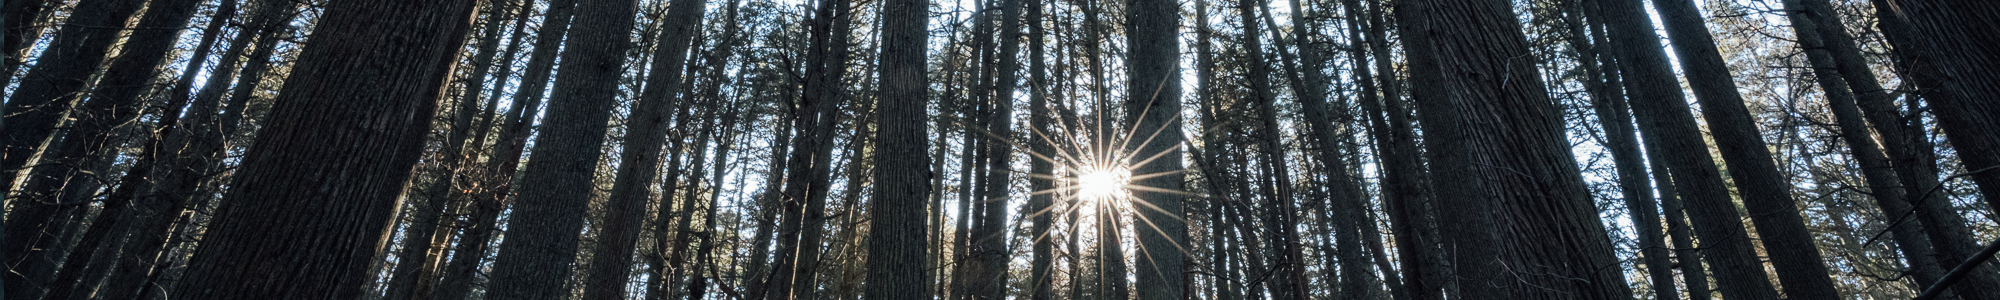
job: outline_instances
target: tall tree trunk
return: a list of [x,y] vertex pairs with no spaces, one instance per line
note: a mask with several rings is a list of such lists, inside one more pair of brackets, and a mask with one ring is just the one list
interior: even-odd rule
[[[1296,98],[1301,104],[1301,112],[1311,135],[1308,139],[1318,150],[1312,152],[1318,160],[1327,165],[1327,185],[1330,203],[1339,209],[1327,214],[1334,237],[1339,277],[1339,292],[1344,298],[1355,299],[1367,297],[1380,286],[1365,284],[1373,275],[1360,239],[1360,220],[1365,195],[1349,172],[1341,144],[1352,139],[1341,135],[1344,128],[1335,125],[1334,120],[1350,120],[1351,115],[1342,104],[1338,110],[1327,105],[1327,75],[1318,71],[1323,68],[1322,54],[1311,46],[1311,34],[1295,29],[1310,28],[1305,11],[1296,0],[1288,1],[1295,14],[1291,14],[1295,30],[1290,44],[1298,54],[1294,55],[1282,49],[1282,44],[1278,50]],[[1275,44],[1286,40],[1274,22],[1267,6],[1261,3],[1255,6],[1265,13],[1262,17],[1268,24]],[[1365,61],[1358,61],[1357,70],[1366,71]],[[1352,1],[1345,1],[1352,8],[1359,6]]]
[[1160,0],[1134,0],[1127,9],[1127,63],[1128,79],[1125,108],[1128,126],[1135,132],[1150,136],[1149,142],[1129,143],[1124,151],[1132,154],[1132,193],[1140,205],[1135,205],[1136,225],[1136,244],[1146,251],[1141,259],[1135,260],[1137,300],[1183,299],[1185,295],[1185,260],[1187,233],[1183,210],[1184,166],[1182,161],[1181,100],[1179,31],[1180,27],[1180,4],[1174,1]]
[[[96,224],[85,232],[66,260],[79,263],[68,265],[57,275],[58,293],[64,287],[74,289],[70,295],[91,295],[98,290],[98,280],[112,272],[107,267],[129,260],[145,259],[134,262],[150,264],[156,251],[146,251],[151,234],[165,235],[164,228],[128,223],[134,221],[145,223],[150,218],[163,218],[167,221],[151,221],[162,223],[172,221],[165,215],[178,215],[181,206],[169,206],[162,209],[145,211],[138,214],[123,212],[130,209],[131,191],[146,184],[146,177],[160,158],[164,139],[173,134],[182,134],[178,124],[181,113],[188,102],[194,75],[200,71],[220,34],[221,25],[230,22],[236,11],[236,1],[224,1],[212,17],[186,68],[170,90],[166,92],[166,110],[161,113],[160,127],[148,133],[136,160],[124,176],[120,178],[120,184],[102,204]],[[101,261],[82,263],[94,253],[119,248],[101,246],[103,241],[111,237],[114,230],[134,230],[138,234],[122,235],[135,239],[125,243],[127,257],[117,260],[107,257]],[[100,293],[115,296],[124,295],[122,291],[105,291]],[[48,299],[67,299],[68,297],[50,295]],[[112,226],[121,222],[116,220],[126,220],[124,226]],[[84,270],[84,267],[95,267],[99,270]]]
[[[1895,106],[1893,98],[1881,84],[1862,55],[1854,37],[1848,32],[1830,4],[1822,0],[1809,0],[1801,2],[1817,22],[1818,32],[1841,77],[1855,94],[1856,106],[1869,125],[1881,136],[1881,146],[1891,168],[1901,184],[1904,198],[1888,200],[1905,202],[1910,206],[1930,244],[1938,264],[1967,260],[1980,249],[1979,242],[1974,240],[1966,220],[1952,208],[1944,194],[1934,190],[1939,184],[1935,153],[1921,126],[1904,117]],[[1983,266],[1986,271],[1969,273],[1966,280],[1971,281],[1952,287],[1959,297],[1969,299],[2000,299],[2000,278],[1995,278],[1993,266]],[[1885,29],[1899,28],[1903,21],[1892,17],[1879,20]],[[1893,216],[1900,217],[1906,212],[1892,210]],[[1884,34],[1903,35],[1907,32],[1888,32]],[[1935,281],[1918,279],[1927,285]],[[1921,258],[1910,258],[1913,262]]]
[[[521,186],[510,217],[507,238],[503,241],[488,284],[490,299],[553,299],[570,293],[564,283],[570,279],[596,171],[611,111],[614,105],[627,51],[631,46],[630,36],[637,0],[587,0],[577,2],[575,15],[577,34],[568,38],[561,59],[564,63],[554,82],[546,123],[521,176],[523,182],[536,183]],[[642,155],[636,152],[623,155]]]
[[1027,41],[1029,49],[1030,132],[1027,136],[1030,154],[1030,173],[1028,177],[1031,196],[1024,211],[1033,222],[1030,232],[1032,261],[1027,286],[1030,300],[1053,300],[1053,238],[1050,232],[1053,225],[1054,194],[1043,192],[1055,189],[1053,177],[1055,171],[1053,158],[1057,150],[1051,143],[1054,130],[1051,123],[1047,85],[1049,81],[1044,46],[1045,30],[1043,0],[1026,0],[1024,6],[1028,31]]
[[1704,118],[1730,174],[1736,183],[1746,211],[1758,231],[1759,238],[1768,249],[1792,249],[1791,254],[1769,256],[1787,296],[1803,299],[1835,299],[1840,298],[1826,265],[1805,223],[1785,177],[1777,167],[1730,75],[1729,71],[1692,0],[1661,0],[1653,2],[1673,42],[1677,60],[1686,73],[1689,85],[1702,108]]
[[[0,179],[0,190],[14,191],[22,169],[31,167],[31,158],[40,154],[54,139],[59,123],[70,116],[69,111],[82,97],[78,95],[88,84],[106,58],[122,29],[144,2],[136,0],[81,0],[32,68],[7,99],[3,141],[5,149],[0,157]],[[45,250],[55,245],[54,235],[67,218],[62,218],[73,206],[47,201],[20,199],[9,197],[5,232],[11,232],[0,246],[8,271],[0,275],[5,282],[5,289],[15,291],[9,299],[30,300],[39,298],[56,271],[56,263],[48,259]]]
[[927,152],[929,136],[927,128],[928,86],[926,74],[927,30],[929,0],[892,0],[882,3],[879,104],[877,111],[877,132],[875,148],[874,193],[868,210],[872,220],[868,242],[866,299],[877,300],[904,299],[930,299],[932,291],[926,287],[931,280],[925,270],[927,241],[925,226],[925,211],[920,209],[931,191],[932,170]]
[[1731,197],[1686,102],[1671,68],[1640,2],[1635,0],[1604,1],[1605,18],[1620,71],[1630,95],[1632,108],[1643,138],[1651,143],[1658,143],[1674,183],[1687,201],[1690,217],[1702,242],[1703,254],[1713,269],[1724,299],[1768,299],[1777,297],[1776,290],[1772,288],[1742,224]]
[[627,122],[629,126],[609,202],[606,231],[599,238],[599,249],[592,256],[584,297],[588,299],[622,299],[629,279],[631,261],[644,218],[646,201],[653,196],[649,185],[659,176],[660,148],[665,142],[669,113],[685,98],[675,99],[682,86],[681,70],[685,64],[689,49],[696,41],[691,39],[706,6],[703,0],[677,0],[672,3],[659,40],[661,44],[652,63],[653,71]]
[[[1857,91],[1841,74],[1842,67],[1830,50],[1822,33],[1839,29],[1819,28],[1823,26],[1839,26],[1839,21],[1823,22],[1829,18],[1837,20],[1837,16],[1819,14],[1832,12],[1809,9],[1801,0],[1789,0],[1783,2],[1800,47],[1806,55],[1829,108],[1834,115],[1841,139],[1847,144],[1850,154],[1860,166],[1865,182],[1869,185],[1868,194],[1882,210],[1884,219],[1891,221],[1892,238],[1901,252],[1918,284],[1919,290],[1942,277],[1944,272],[1930,237],[1925,233],[1931,224],[1922,220],[1902,220],[1905,214],[1913,211],[1913,203],[1909,201],[1907,185],[1897,176],[1889,159],[1878,146],[1864,120],[1857,101]],[[1970,285],[1963,288],[1975,294],[1991,295],[1998,286],[1982,286]],[[1991,275],[1974,275],[1990,280]],[[1893,140],[1890,135],[1885,135],[1885,140]],[[1870,84],[1879,89],[1879,84]]]
[[[1256,134],[1262,161],[1272,174],[1269,178],[1276,181],[1266,191],[1266,219],[1272,233],[1268,235],[1276,257],[1271,261],[1276,273],[1271,279],[1274,300],[1303,300],[1310,296],[1300,241],[1295,222],[1298,214],[1294,204],[1295,197],[1289,171],[1288,157],[1284,150],[1282,136],[1269,79],[1270,70],[1263,53],[1256,7],[1262,7],[1261,1],[1243,0],[1238,3],[1239,16],[1244,27],[1242,42],[1249,58],[1248,87],[1253,93],[1251,104],[1258,113],[1254,118],[1260,121]],[[1138,81],[1135,79],[1128,84],[1135,87],[1130,97],[1145,97],[1154,93],[1164,93],[1167,84]],[[1145,111],[1134,110],[1135,115]],[[1150,136],[1151,130],[1142,135]]]
[[1570,5],[1569,13],[1563,18],[1564,25],[1571,35],[1568,42],[1581,58],[1579,64],[1585,77],[1584,84],[1605,137],[1605,145],[1613,157],[1621,193],[1637,235],[1639,249],[1654,295],[1660,299],[1680,299],[1673,271],[1669,248],[1665,244],[1658,205],[1652,193],[1652,184],[1635,132],[1631,113],[1621,86],[1609,84],[1617,74],[1615,56],[1605,54],[1602,24],[1603,13],[1598,0],[1579,3]]
[[1383,153],[1382,188],[1385,209],[1389,215],[1405,275],[1404,285],[1412,300],[1429,300],[1442,299],[1440,293],[1447,277],[1439,246],[1439,238],[1428,180],[1413,124],[1409,119],[1410,111],[1402,95],[1402,85],[1396,74],[1386,34],[1387,28],[1405,26],[1387,21],[1377,1],[1367,1],[1370,28],[1366,37],[1375,60],[1381,95],[1380,102],[1363,100],[1362,106],[1369,116],[1378,153]]
[[807,58],[806,80],[800,100],[794,111],[797,127],[802,133],[794,137],[795,150],[790,158],[783,197],[786,219],[780,229],[779,251],[764,291],[753,292],[753,299],[790,299],[811,294],[815,287],[824,220],[825,197],[828,190],[832,152],[833,130],[838,124],[838,109],[843,99],[839,85],[846,69],[848,25],[851,19],[849,0],[821,0],[811,22]]
[[[387,240],[391,224],[431,123],[470,26],[474,0],[430,2],[360,1],[329,3],[319,25],[324,27],[302,51],[295,70],[300,74],[280,91],[266,135],[260,136],[245,158],[234,183],[194,258],[179,290],[187,297],[210,299],[344,299],[358,297],[374,250]],[[355,64],[351,61],[380,61],[392,66]],[[415,32],[410,35],[380,35],[373,32]],[[295,239],[267,239],[269,235],[299,237]],[[311,187],[292,184],[299,182],[319,182]]]
[[[1564,134],[1561,115],[1533,67],[1536,63],[1528,52],[1526,39],[1514,14],[1504,2],[1448,1],[1424,1],[1408,22],[1423,22],[1436,32],[1492,33],[1430,36],[1410,47],[1428,48],[1429,60],[1414,66],[1414,72],[1433,72],[1441,86],[1433,94],[1418,94],[1427,140],[1433,144],[1434,165],[1440,167],[1438,183],[1448,220],[1476,220],[1467,227],[1493,226],[1490,231],[1460,230],[1451,240],[1453,247],[1471,255],[1458,255],[1460,286],[1469,298],[1516,299],[1631,299],[1632,294],[1622,273],[1601,267],[1617,264],[1607,232],[1599,217]],[[1501,244],[1479,244],[1497,239]]]
[[973,242],[969,281],[971,299],[981,300],[1002,299],[1006,298],[1011,248],[1008,233],[1012,231],[1007,221],[1010,200],[1012,150],[1015,144],[1012,127],[1014,95],[1017,89],[1019,62],[1016,58],[1020,49],[1020,0],[998,0],[999,22],[997,64],[990,64],[983,72],[995,72],[990,78],[992,90],[985,122],[984,137],[990,139],[982,150],[986,159],[979,201],[981,208],[975,215],[976,223],[971,234]]
[[1923,0],[1891,0],[1886,4],[1891,9],[1879,11],[1885,27],[1893,25],[1907,25],[1906,35],[1886,32],[1897,54],[1907,59],[1912,80],[1920,87],[1919,95],[1931,104],[1929,111],[1936,113],[1939,125],[1960,157],[1968,174],[1978,185],[1990,209],[2000,212],[2000,182],[2000,104],[1990,101],[2000,94],[2000,62],[1994,59],[2000,52],[1979,42],[1998,38],[2000,26],[1979,20],[1983,16],[2000,13],[2000,7],[1990,3]]
[[[479,99],[485,90],[486,76],[491,70],[505,23],[516,8],[509,3],[493,3],[488,5],[481,37],[470,63],[474,64],[472,72],[464,79],[464,90],[455,104],[448,132],[441,143],[445,145],[438,153],[441,158],[437,164],[438,172],[424,192],[429,193],[411,205],[414,214],[404,229],[402,245],[396,254],[398,263],[391,270],[385,299],[411,299],[429,295],[429,286],[418,283],[435,275],[436,266],[441,256],[435,249],[445,246],[439,243],[438,230],[450,204],[458,196],[456,182],[463,164],[469,158],[464,150],[475,123],[474,117],[479,109]],[[497,87],[492,93],[500,92]]]
[[488,256],[491,240],[496,234],[498,217],[505,208],[507,196],[511,194],[511,184],[517,172],[531,127],[542,103],[542,96],[550,81],[550,76],[577,8],[576,0],[552,0],[536,34],[537,39],[522,78],[522,83],[514,95],[509,114],[490,154],[491,159],[483,169],[479,188],[467,204],[468,220],[462,228],[456,252],[441,271],[438,287],[431,298],[443,300],[464,300],[473,287],[476,274],[482,272],[481,262]]
[[[58,148],[44,155],[42,167],[34,169],[25,186],[15,197],[26,197],[52,203],[80,203],[95,198],[95,185],[82,183],[109,170],[88,165],[109,167],[110,159],[116,159],[117,146],[124,144],[116,132],[125,124],[133,123],[146,105],[144,94],[151,89],[149,83],[159,77],[158,67],[167,57],[201,1],[187,0],[155,1],[122,49],[123,54],[113,59],[102,78],[96,93],[79,108]],[[111,247],[100,247],[112,229],[122,229],[119,219],[125,219],[123,207],[112,209],[107,205],[108,214],[102,214],[91,226],[97,234],[79,242],[79,251],[68,254],[61,271],[57,272],[46,299],[70,299],[89,295],[77,293],[79,288],[94,288],[96,281],[108,273],[118,254],[118,242],[114,241]],[[98,252],[104,254],[93,260],[88,252]],[[130,201],[122,201],[116,206],[125,206]],[[88,191],[78,188],[92,186]]]

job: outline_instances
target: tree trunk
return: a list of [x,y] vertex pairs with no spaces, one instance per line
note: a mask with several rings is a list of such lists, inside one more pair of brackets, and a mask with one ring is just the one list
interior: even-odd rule
[[[1410,47],[1428,48],[1426,61],[1414,67],[1415,72],[1436,72],[1440,91],[1418,95],[1427,141],[1433,144],[1434,165],[1441,168],[1437,184],[1449,220],[1475,220],[1467,227],[1492,226],[1490,231],[1461,230],[1450,240],[1455,248],[1470,255],[1458,255],[1462,291],[1472,299],[1631,299],[1632,293],[1622,273],[1601,267],[1618,263],[1606,231],[1581,176],[1563,130],[1561,113],[1547,94],[1540,77],[1531,66],[1535,65],[1516,17],[1505,3],[1470,1],[1425,1],[1409,22],[1423,22],[1436,32],[1493,33],[1431,36]],[[1502,243],[1484,244],[1495,239]]]
[[[148,83],[159,77],[158,67],[173,47],[201,1],[174,0],[154,2],[122,50],[123,54],[113,59],[102,78],[96,93],[80,107],[82,114],[75,116],[58,149],[43,155],[45,167],[35,168],[26,185],[15,197],[40,198],[49,203],[83,202],[94,198],[95,189],[78,189],[84,186],[94,186],[81,181],[94,181],[109,168],[83,167],[100,165],[107,167],[124,141],[116,137],[118,128],[135,120],[147,104],[142,95],[150,89]],[[111,230],[123,228],[118,220],[126,218],[123,207],[113,209],[108,204],[105,211],[114,213],[102,214],[90,227],[97,233],[80,242],[76,252],[68,253],[61,271],[57,272],[46,299],[69,299],[88,296],[77,289],[96,288],[97,280],[106,275],[119,252],[108,250],[119,248],[116,240],[96,260],[90,259],[90,253],[98,250]],[[111,204],[127,206],[129,201]]]
[[[1881,207],[1884,220],[1891,220],[1892,236],[1918,283],[1919,290],[1942,277],[1944,272],[1932,240],[1925,232],[1931,224],[1922,220],[1904,220],[1905,213],[1915,213],[1906,184],[1897,176],[1889,159],[1878,146],[1864,120],[1857,101],[1857,90],[1841,74],[1842,68],[1822,34],[1839,28],[1819,28],[1825,26],[1840,26],[1836,16],[1828,14],[1832,10],[1812,10],[1799,0],[1788,0],[1783,3],[1801,49],[1806,55],[1829,108],[1835,117],[1841,139],[1847,144],[1850,154],[1860,165],[1862,174],[1869,187],[1868,195]],[[1961,289],[1976,294],[1991,295],[1998,286],[1971,285]],[[1887,97],[1879,92],[1880,86],[1869,77],[1864,84],[1875,86],[1875,97]],[[1896,140],[1900,135],[1884,134],[1884,140]],[[1963,256],[1944,256],[1951,261],[1963,260]]]
[[1185,294],[1185,257],[1187,234],[1180,191],[1184,190],[1184,166],[1182,162],[1181,101],[1179,29],[1180,25],[1180,4],[1174,1],[1160,0],[1134,0],[1126,9],[1128,50],[1126,64],[1128,76],[1125,110],[1131,131],[1149,136],[1149,142],[1129,143],[1124,151],[1131,153],[1132,193],[1138,202],[1134,207],[1136,227],[1136,244],[1146,251],[1142,259],[1135,260],[1138,300],[1184,299]]
[[1930,111],[1936,113],[1940,127],[1959,154],[1969,177],[1977,183],[1990,209],[2000,210],[2000,182],[2000,105],[1990,100],[2000,96],[2000,62],[1992,58],[2000,56],[2000,51],[1979,42],[1998,38],[2000,26],[1979,20],[1984,16],[2000,13],[2000,7],[1990,3],[1923,0],[1890,0],[1888,4],[1893,9],[1881,11],[1882,20],[1894,19],[1907,21],[1883,26],[1908,24],[1907,37],[1888,32],[1896,52],[1908,60],[1912,79],[1920,88],[1919,95],[1931,103]]
[[[79,93],[91,83],[130,19],[145,2],[138,0],[79,0],[69,17],[39,56],[34,68],[30,69],[8,99],[6,123],[4,159],[0,159],[0,170],[16,170],[32,166],[30,159],[43,151],[73,105],[83,98]],[[48,217],[38,214],[40,206],[16,206],[33,208],[25,211],[18,209],[10,212],[10,231],[18,233],[40,231],[19,224],[44,222]],[[38,293],[40,283],[28,285],[17,275],[40,280],[42,273],[24,273],[16,271],[7,274],[14,287],[36,287],[32,289],[12,289],[29,293],[15,293],[16,297]],[[16,242],[32,241],[35,234],[15,235],[8,243],[10,254],[25,253],[26,249],[12,249],[28,245]],[[17,181],[15,172],[0,176],[0,189],[13,190]],[[34,272],[34,265],[27,265],[28,271]],[[17,258],[26,256],[8,255]]]
[[[182,297],[213,299],[344,299],[358,297],[374,250],[384,243],[432,120],[470,25],[474,0],[413,3],[386,1],[332,2],[327,8],[313,43],[303,49],[295,69],[301,74],[281,90],[272,123],[249,151],[223,204],[185,275],[195,280],[181,282]],[[416,32],[411,36],[383,35],[370,32]],[[355,64],[351,61],[382,61],[388,66]],[[298,237],[294,239],[267,239],[272,235]],[[313,186],[298,186],[296,182],[319,182]]]
[[1777,297],[1752,246],[1724,181],[1712,158],[1681,91],[1673,74],[1658,39],[1639,2],[1635,0],[1605,1],[1605,17],[1620,70],[1631,97],[1631,105],[1643,138],[1650,143],[1658,143],[1674,183],[1689,206],[1689,215],[1702,242],[1703,254],[1712,267],[1724,299],[1769,299]]
[[[1244,0],[1238,3],[1239,14],[1244,27],[1242,42],[1249,58],[1248,87],[1254,94],[1251,103],[1258,114],[1255,118],[1260,121],[1256,134],[1263,161],[1272,174],[1269,179],[1277,181],[1266,190],[1266,219],[1272,233],[1268,235],[1276,257],[1270,262],[1277,273],[1271,277],[1271,289],[1276,300],[1304,300],[1310,295],[1305,273],[1303,256],[1295,222],[1298,213],[1293,203],[1295,199],[1287,155],[1282,147],[1282,136],[1269,79],[1270,71],[1263,54],[1256,8],[1262,6],[1260,1]],[[1162,83],[1145,82],[1134,79],[1128,85],[1133,86],[1131,97],[1141,97],[1157,92],[1164,94],[1167,84],[1162,80],[1154,80]],[[1165,79],[1165,75],[1153,75]],[[1133,110],[1134,114],[1145,112]],[[1151,131],[1141,133],[1150,135]],[[1134,174],[1146,174],[1135,171]]]
[[1055,189],[1054,177],[1055,171],[1053,158],[1058,151],[1051,144],[1052,134],[1056,132],[1051,123],[1048,94],[1048,78],[1044,46],[1045,30],[1043,0],[1027,0],[1025,4],[1030,71],[1030,132],[1027,136],[1030,154],[1029,190],[1031,194],[1025,212],[1032,221],[1031,235],[1031,267],[1028,280],[1029,300],[1053,300],[1053,238],[1050,232],[1053,225],[1054,204],[1054,194],[1043,192]]
[[1770,259],[1787,296],[1802,299],[1836,299],[1841,298],[1813,239],[1803,220],[1797,201],[1791,194],[1791,186],[1777,167],[1730,75],[1728,68],[1704,26],[1705,22],[1691,0],[1661,0],[1653,2],[1673,42],[1678,60],[1701,107],[1711,133],[1731,176],[1735,182],[1748,215],[1757,229],[1759,238],[1767,249],[1793,249],[1790,255],[1771,255]]
[[475,274],[482,272],[481,263],[488,255],[492,237],[496,234],[498,217],[505,208],[507,196],[511,194],[511,184],[519,167],[529,130],[541,105],[543,92],[550,81],[550,75],[577,7],[576,0],[552,0],[536,34],[537,40],[522,78],[522,83],[515,94],[507,121],[496,139],[489,163],[481,170],[480,187],[467,204],[469,222],[462,227],[457,249],[451,260],[441,271],[438,287],[431,299],[458,300],[465,299],[473,287]]
[[[38,156],[53,140],[59,124],[68,117],[70,108],[82,98],[76,94],[84,89],[103,62],[122,29],[143,3],[137,0],[80,0],[66,22],[13,92],[6,103],[5,130],[1,138],[5,148],[0,155],[0,170],[9,170],[0,174],[0,190],[14,191],[22,169],[32,167],[31,157]],[[5,289],[15,291],[9,299],[30,300],[39,298],[56,271],[56,263],[44,258],[55,240],[52,236],[67,219],[61,217],[74,205],[32,200],[18,201],[10,197],[4,230],[11,233],[0,246],[8,271],[0,275],[5,283]]]
[[[1602,26],[1603,14],[1599,1],[1585,2],[1563,21],[1571,36],[1567,41],[1581,57],[1580,65],[1585,77],[1584,84],[1605,137],[1605,146],[1613,156],[1621,194],[1637,233],[1639,251],[1655,295],[1660,299],[1680,299],[1672,267],[1669,249],[1665,244],[1658,205],[1652,194],[1652,182],[1646,170],[1645,160],[1636,136],[1631,113],[1621,86],[1613,86],[1611,77],[1619,76],[1616,72],[1615,54],[1607,55],[1600,50],[1609,43],[1604,42]],[[1587,15],[1590,21],[1582,20]],[[1607,51],[1618,51],[1614,48]]]
[[[570,278],[592,189],[610,114],[615,102],[627,49],[632,46],[629,37],[637,7],[637,0],[587,0],[576,3],[577,34],[568,38],[561,58],[564,63],[555,80],[544,127],[522,175],[522,182],[535,183],[522,185],[509,222],[507,238],[503,241],[488,284],[490,299],[552,299],[571,293],[564,285]],[[643,153],[626,153],[622,155],[639,155]]]
[[684,66],[697,23],[704,14],[705,0],[677,0],[672,3],[659,40],[661,44],[652,63],[653,71],[640,98],[635,103],[627,123],[629,127],[620,157],[619,167],[610,195],[606,230],[600,238],[599,250],[593,254],[584,295],[585,299],[622,299],[629,279],[631,262],[646,209],[645,204],[653,195],[649,186],[659,176],[660,148],[665,141],[669,115],[684,98],[676,99],[682,84],[680,69]]

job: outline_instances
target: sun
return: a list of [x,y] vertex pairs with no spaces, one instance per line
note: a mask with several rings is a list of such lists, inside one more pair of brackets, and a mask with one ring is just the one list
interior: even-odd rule
[[1080,169],[1075,183],[1078,189],[1077,196],[1085,200],[1097,201],[1115,198],[1125,190],[1125,186],[1129,182],[1131,175],[1129,169],[1121,167],[1087,167]]

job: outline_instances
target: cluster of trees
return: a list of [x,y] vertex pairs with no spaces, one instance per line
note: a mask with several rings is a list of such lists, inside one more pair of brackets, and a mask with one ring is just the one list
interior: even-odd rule
[[1215,299],[2000,299],[2000,223],[2000,22],[2000,2],[1937,0],[1294,0],[1274,1],[928,0],[0,0],[5,94],[0,187],[6,209],[0,243],[4,299]]

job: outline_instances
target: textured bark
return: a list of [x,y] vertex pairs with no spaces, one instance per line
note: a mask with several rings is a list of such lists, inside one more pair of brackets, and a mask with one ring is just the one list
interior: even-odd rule
[[927,103],[926,92],[928,86],[925,74],[928,13],[928,0],[891,0],[883,3],[881,62],[877,136],[875,145],[874,194],[868,211],[871,216],[868,243],[866,299],[879,300],[902,299],[931,299],[931,289],[925,288],[931,280],[926,271],[927,233],[925,229],[925,212],[922,208],[931,192],[930,177],[934,176],[928,156]]
[[[197,251],[176,298],[229,299],[343,299],[359,297],[370,261],[391,233],[389,229],[436,110],[470,24],[474,0],[409,3],[394,1],[330,2],[311,43],[301,51],[295,79],[281,89],[272,121],[248,152],[227,196]],[[298,237],[293,239],[267,239],[272,235]],[[354,61],[380,62],[376,64],[358,64]],[[320,183],[303,187],[297,182]]]
[[545,124],[521,176],[522,182],[530,182],[518,188],[519,199],[514,203],[507,232],[489,280],[489,299],[555,299],[571,293],[564,285],[570,279],[596,171],[611,111],[615,103],[627,50],[631,47],[630,35],[634,22],[631,16],[637,12],[637,0],[586,0],[577,2],[574,28],[577,34],[568,38],[561,56],[563,70],[556,75]]
[[[2000,210],[2000,181],[2000,104],[1990,100],[2000,95],[2000,52],[1983,43],[2000,37],[2000,26],[1981,19],[2000,12],[2000,6],[1993,3],[1919,0],[1887,0],[1889,9],[1881,12],[1882,20],[1903,20],[1892,25],[1907,24],[1907,36],[1887,32],[1896,52],[1907,60],[1912,79],[1920,88],[1919,95],[1931,104],[1930,111],[1937,114],[1938,122],[1973,180],[1978,186],[1990,209]],[[1892,22],[1884,21],[1886,28]]]
[[1124,151],[1132,154],[1132,194],[1138,202],[1134,204],[1136,244],[1145,252],[1135,262],[1137,300],[1183,299],[1186,291],[1185,264],[1187,233],[1180,191],[1184,190],[1184,166],[1182,161],[1181,100],[1179,28],[1180,24],[1180,3],[1167,0],[1134,0],[1126,10],[1128,50],[1126,64],[1128,75],[1125,109],[1128,125],[1133,131],[1149,137],[1147,142],[1129,143]]
[[[1461,293],[1473,299],[1631,299],[1632,293],[1620,271],[1602,268],[1619,263],[1564,135],[1561,115],[1536,72],[1519,24],[1506,4],[1487,1],[1424,1],[1418,14],[1432,32],[1451,32],[1411,46],[1429,48],[1432,59],[1417,72],[1436,72],[1440,90],[1417,98],[1439,178],[1437,183],[1447,220],[1483,220],[1466,227],[1492,226],[1490,231],[1464,230],[1447,234],[1457,250],[1473,256],[1458,255]],[[1502,243],[1479,244],[1494,239]]]
[[1733,80],[1728,69],[1692,0],[1662,0],[1653,2],[1673,42],[1679,63],[1700,106],[1714,140],[1743,201],[1744,207],[1766,249],[1788,249],[1789,255],[1773,255],[1769,257],[1787,296],[1800,299],[1834,299],[1841,298],[1802,215],[1785,176],[1777,167]]
[[1603,2],[1609,34],[1620,69],[1642,137],[1650,143],[1659,144],[1674,183],[1688,207],[1688,214],[1701,240],[1702,254],[1710,265],[1725,299],[1769,299],[1777,297],[1776,290],[1772,288],[1742,224],[1741,218],[1698,128],[1671,68],[1638,0],[1614,0]]
[[[691,38],[707,4],[700,0],[675,0],[671,5],[659,38],[660,45],[652,62],[652,72],[627,121],[628,130],[608,202],[607,225],[589,267],[584,299],[623,299],[628,281],[634,253],[645,216],[645,205],[653,196],[651,185],[659,176],[660,150],[666,139],[669,115],[684,98],[677,97],[682,85],[681,70],[686,63],[688,50],[696,41]],[[669,195],[675,190],[668,186]]]

